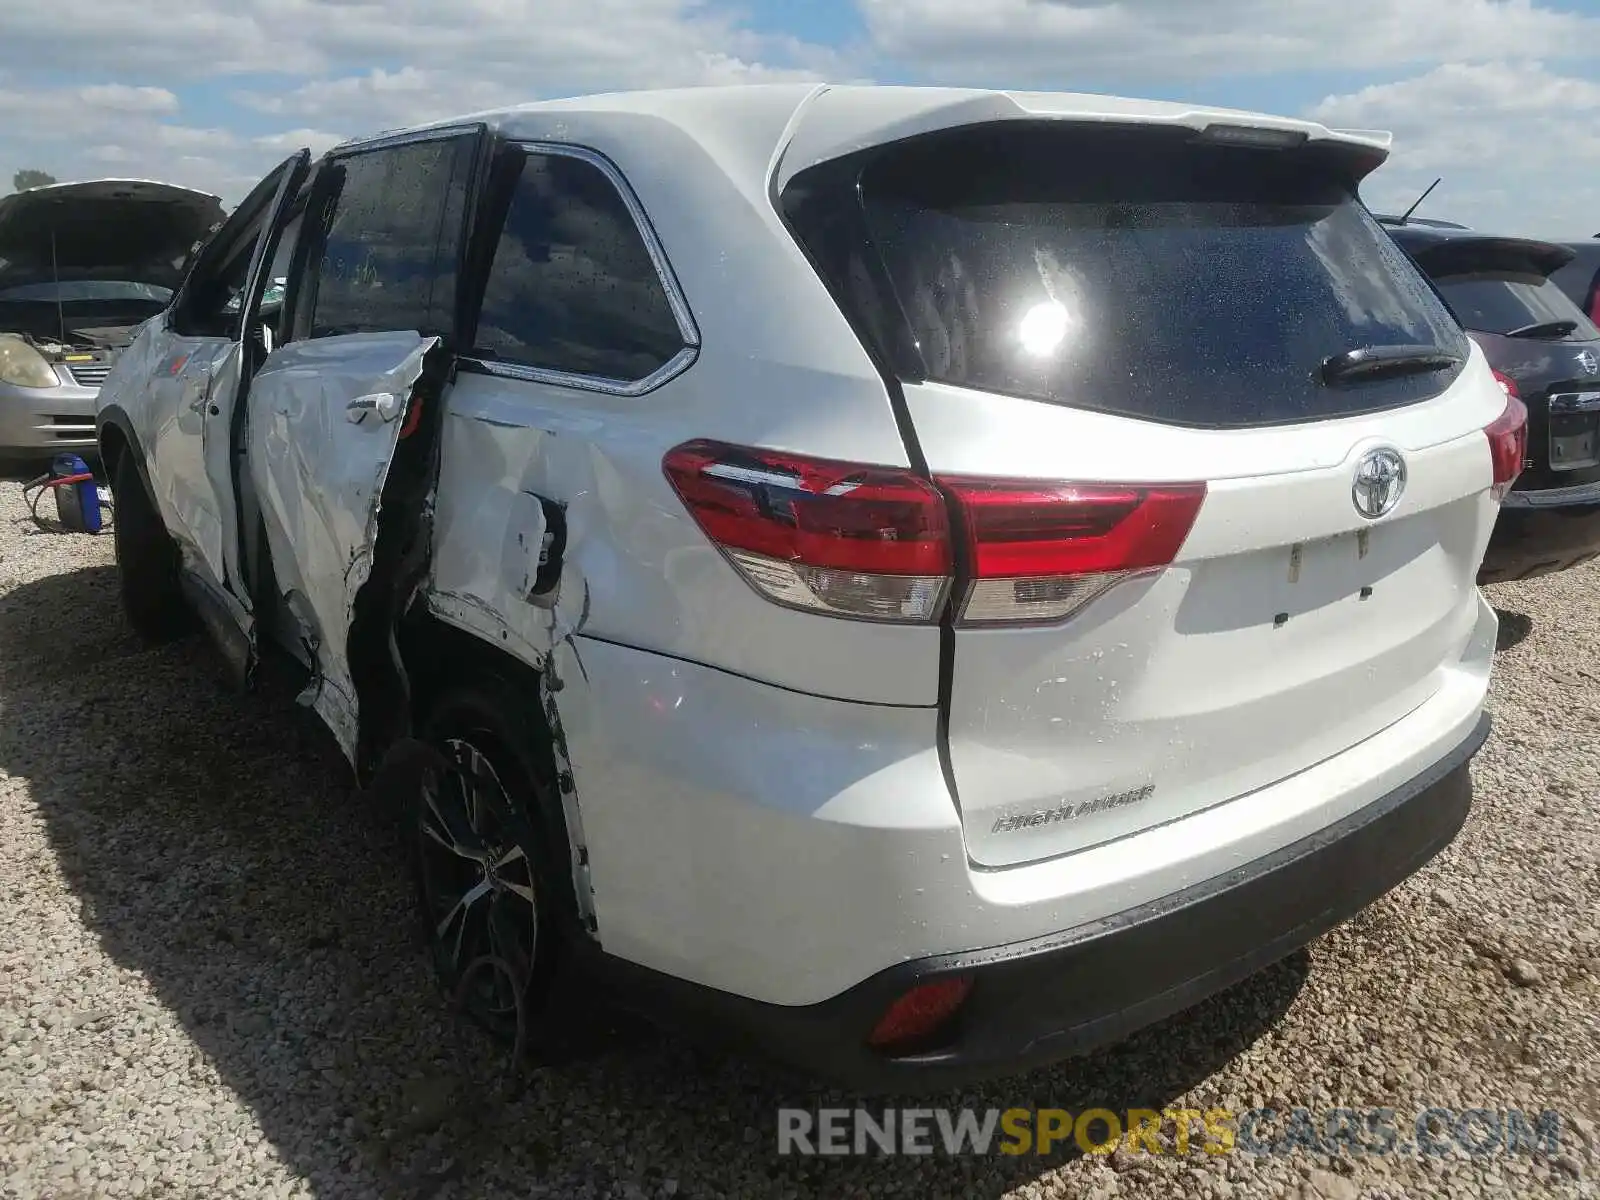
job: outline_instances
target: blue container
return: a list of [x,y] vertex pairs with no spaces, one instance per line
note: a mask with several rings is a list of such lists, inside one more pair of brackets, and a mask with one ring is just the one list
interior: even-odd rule
[[50,476],[60,522],[68,531],[98,534],[103,527],[103,517],[97,484],[86,462],[79,456],[64,452],[52,460]]

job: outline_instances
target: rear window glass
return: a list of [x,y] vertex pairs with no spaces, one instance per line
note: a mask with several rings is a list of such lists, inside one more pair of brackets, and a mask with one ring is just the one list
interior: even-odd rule
[[1524,330],[1533,331],[1553,323],[1572,322],[1573,328],[1563,334],[1552,330],[1550,336],[1570,340],[1595,340],[1600,332],[1557,284],[1542,274],[1501,271],[1483,271],[1435,278],[1436,285],[1463,325],[1471,330],[1502,335]]
[[[1178,424],[1223,427],[1311,420],[1413,403],[1440,392],[1451,376],[1442,370],[1330,388],[1318,376],[1324,359],[1361,346],[1408,345],[1468,354],[1465,336],[1420,274],[1355,197],[1348,161],[1323,149],[1265,150],[1196,142],[1191,132],[1032,124],[958,131],[907,141],[862,162],[858,177],[864,237],[880,256],[890,302],[876,306],[864,297],[861,264],[808,245],[858,327],[881,339],[886,312],[906,324],[921,376],[935,381]],[[834,238],[816,217],[815,182],[804,182],[792,215],[802,241]]]

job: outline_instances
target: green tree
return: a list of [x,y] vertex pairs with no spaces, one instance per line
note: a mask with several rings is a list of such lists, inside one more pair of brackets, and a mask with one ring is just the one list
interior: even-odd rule
[[58,182],[55,177],[44,171],[31,168],[24,168],[16,172],[13,178],[14,189],[19,192],[36,187],[51,185]]

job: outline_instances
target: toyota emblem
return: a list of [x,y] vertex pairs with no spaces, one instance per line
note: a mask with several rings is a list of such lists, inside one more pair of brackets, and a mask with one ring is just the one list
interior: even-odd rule
[[1356,468],[1352,490],[1353,507],[1366,519],[1375,520],[1388,514],[1396,507],[1404,490],[1407,478],[1405,461],[1397,450],[1383,446],[1368,452],[1361,457]]

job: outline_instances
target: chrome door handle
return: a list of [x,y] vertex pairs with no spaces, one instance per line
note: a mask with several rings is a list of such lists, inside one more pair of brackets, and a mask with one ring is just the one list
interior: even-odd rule
[[374,414],[382,421],[387,422],[393,421],[399,414],[401,405],[399,397],[392,393],[377,393],[358,397],[348,402],[346,406],[347,419],[354,424],[360,424],[370,412]]

